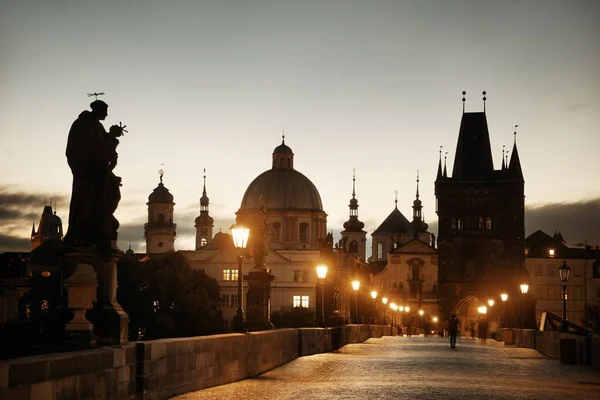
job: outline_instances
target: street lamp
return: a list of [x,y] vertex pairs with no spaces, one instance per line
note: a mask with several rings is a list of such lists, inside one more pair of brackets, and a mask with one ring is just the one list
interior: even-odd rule
[[479,308],[478,306],[478,311],[483,317],[484,327],[485,328],[480,330],[480,334],[481,338],[485,339],[486,337],[485,326],[487,323],[487,307],[485,306],[480,306]]
[[384,325],[386,322],[385,316],[388,300],[387,296],[382,298],[382,303],[384,304],[383,311],[383,321],[382,325]]
[[372,290],[371,292],[371,296],[373,300],[373,324],[377,323],[376,322],[376,317],[375,319],[376,311],[376,300],[378,293],[376,290]]
[[244,319],[242,284],[242,267],[244,255],[244,251],[247,245],[249,234],[249,229],[239,225],[235,225],[231,228],[234,244],[237,250],[238,268],[238,274],[237,278],[238,282],[238,306],[235,318],[234,319],[234,331],[245,334],[246,330]]
[[527,284],[521,284],[520,287],[521,293],[523,294],[522,303],[522,319],[521,328],[524,329],[525,306],[525,295],[527,294],[529,287],[529,285]]
[[500,296],[503,304],[502,319],[502,325],[504,328],[505,322],[506,306],[506,302],[508,298],[508,294],[506,293],[502,293]]
[[321,326],[325,328],[324,306],[324,293],[325,279],[327,274],[328,268],[327,266],[323,264],[319,264],[316,268],[317,274],[318,279],[321,284],[321,303],[320,318]]
[[559,274],[560,279],[562,283],[563,293],[563,308],[562,321],[560,329],[561,332],[568,332],[568,329],[566,313],[567,283],[570,277],[572,269],[566,264],[566,260],[563,260],[563,264],[558,268]]
[[353,280],[351,283],[353,289],[355,293],[355,323],[358,323],[358,291],[360,287],[360,281],[356,280]]

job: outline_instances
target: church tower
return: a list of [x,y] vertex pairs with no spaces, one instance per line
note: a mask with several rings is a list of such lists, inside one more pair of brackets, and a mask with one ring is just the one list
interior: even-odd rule
[[214,219],[209,216],[209,198],[207,197],[206,186],[206,170],[204,170],[204,182],[202,196],[200,199],[200,215],[195,219],[196,237],[196,250],[198,250],[205,246],[212,241],[212,235],[214,224]]
[[436,208],[439,224],[438,244],[439,256],[439,300],[444,318],[449,318],[451,313],[455,313],[468,302],[484,304],[486,299],[497,297],[498,293],[506,292],[517,297],[518,284],[524,273],[524,181],[515,139],[512,156],[507,167],[498,170],[494,169],[484,102],[484,112],[465,112],[463,96],[463,111],[453,167],[452,176],[441,170],[441,151],[437,178],[435,182]]
[[174,201],[174,197],[164,185],[163,180],[164,170],[159,170],[160,182],[150,195],[148,199],[148,221],[144,226],[145,231],[144,236],[146,240],[146,252],[149,254],[156,254],[165,253],[169,251],[174,251],[174,243],[176,235],[176,225],[173,221]]
[[434,247],[434,243],[431,243],[431,239],[433,235],[427,231],[428,225],[424,220],[422,209],[422,202],[419,198],[419,173],[417,170],[416,191],[416,197],[413,203],[413,217],[412,224],[414,228],[414,232],[415,238],[418,238],[428,244]]
[[63,240],[63,231],[61,219],[56,214],[56,210],[52,211],[52,206],[45,203],[45,205],[40,220],[37,231],[35,230],[35,222],[32,227],[31,238],[31,245],[33,250],[42,244],[46,240]]
[[355,188],[355,173],[353,176],[353,185],[352,198],[349,205],[349,220],[343,224],[344,229],[341,233],[342,236],[343,250],[348,253],[357,254],[362,260],[366,260],[366,231],[363,230],[364,226],[363,222],[359,221],[358,216],[358,200],[356,199]]

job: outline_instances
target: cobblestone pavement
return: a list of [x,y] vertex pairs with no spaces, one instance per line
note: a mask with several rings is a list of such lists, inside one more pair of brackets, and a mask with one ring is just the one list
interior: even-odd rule
[[562,365],[559,361],[545,357],[535,350],[504,346],[500,343],[461,339],[456,349],[450,349],[447,340],[441,338],[419,337],[386,337],[368,340],[361,344],[348,345],[336,352],[303,357],[254,378],[178,396],[176,400],[228,399],[445,399],[600,399],[600,372],[589,367],[574,365]]

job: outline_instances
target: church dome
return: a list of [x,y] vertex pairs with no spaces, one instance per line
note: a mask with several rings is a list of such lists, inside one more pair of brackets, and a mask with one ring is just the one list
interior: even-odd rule
[[149,203],[172,203],[174,199],[173,195],[169,191],[163,184],[161,181],[158,186],[153,190],[148,199]]
[[260,208],[262,202],[264,201],[268,210],[281,209],[296,209],[322,211],[323,207],[320,195],[314,184],[304,175],[293,168],[293,150],[282,141],[281,145],[277,146],[273,152],[273,160],[272,169],[265,171],[253,180],[248,187],[242,199],[241,209]]
[[323,209],[320,195],[314,184],[304,174],[292,169],[281,169],[277,168],[266,171],[253,180],[244,194],[240,208],[244,209],[253,208],[259,208],[261,204],[261,196],[268,210],[279,209],[301,209],[322,211]]

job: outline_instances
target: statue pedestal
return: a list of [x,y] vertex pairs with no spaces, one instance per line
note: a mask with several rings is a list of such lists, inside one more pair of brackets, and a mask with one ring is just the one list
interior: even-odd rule
[[274,325],[270,322],[270,300],[271,282],[276,278],[267,269],[254,269],[242,278],[248,283],[246,311],[246,327],[248,331],[257,331],[274,329]]
[[93,325],[90,321],[86,319],[86,312],[93,307],[93,304],[97,299],[96,295],[97,287],[96,271],[92,265],[84,263],[80,263],[75,266],[75,272],[64,282],[64,286],[68,293],[68,307],[73,310],[74,316],[72,320],[66,324],[65,329],[69,341],[81,344],[92,344],[92,337]]
[[[116,299],[117,283],[116,258],[112,258],[103,260],[94,252],[76,252],[68,254],[65,258],[66,264],[73,264],[77,265],[75,272],[72,277],[67,279],[67,281],[76,276],[80,265],[85,264],[93,268],[98,278],[97,291],[95,298],[97,300],[90,311],[89,316],[93,323],[93,331],[98,340],[98,343],[107,345],[126,344],[128,341],[128,317]],[[71,307],[71,291],[69,291],[69,304]]]

